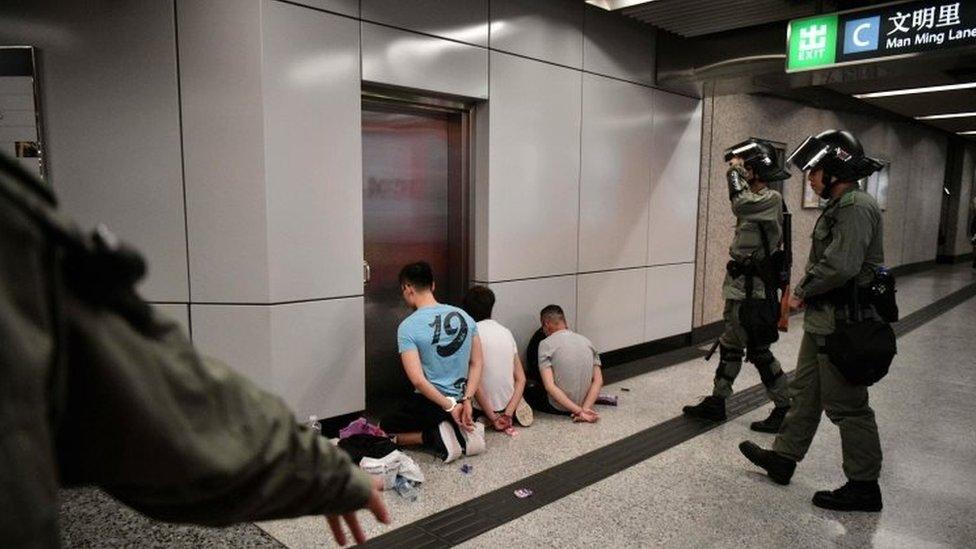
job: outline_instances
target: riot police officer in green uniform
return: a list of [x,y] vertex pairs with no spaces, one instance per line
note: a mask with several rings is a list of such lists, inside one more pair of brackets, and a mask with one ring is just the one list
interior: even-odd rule
[[382,523],[390,520],[377,483],[323,436],[296,423],[293,412],[277,397],[262,390],[224,365],[199,355],[177,324],[160,316],[133,289],[147,270],[142,258],[103,229],[93,233],[82,232],[56,208],[56,200],[50,189],[0,153],[0,475],[0,547],[59,547],[58,494],[62,486],[95,485],[142,513],[159,520],[221,526],[237,522],[324,514],[338,543],[348,541],[339,521],[345,520],[356,542],[366,541],[355,511],[368,508]]
[[791,389],[792,407],[770,451],[748,441],[739,444],[741,452],[779,484],[788,484],[798,462],[802,460],[812,441],[823,413],[840,429],[844,469],[848,482],[838,490],[817,492],[813,498],[814,505],[827,509],[847,511],[881,511],[882,503],[878,480],[882,462],[882,455],[874,413],[869,405],[867,387],[850,383],[827,355],[826,340],[840,322],[848,322],[852,309],[847,302],[853,293],[869,285],[883,261],[883,237],[881,208],[873,197],[859,189],[857,181],[882,168],[880,162],[865,156],[861,143],[850,132],[830,130],[809,138],[790,155],[790,162],[806,173],[812,188],[828,202],[814,229],[810,254],[804,277],[795,289],[790,303],[796,308],[806,306],[803,336]]
[[[770,350],[770,340],[761,336],[742,322],[741,310],[745,301],[750,299],[767,304],[778,303],[771,278],[761,271],[764,261],[779,245],[783,236],[783,197],[776,191],[769,188],[766,183],[788,179],[791,175],[779,167],[776,161],[775,150],[767,141],[750,139],[730,148],[726,153],[729,166],[727,173],[731,209],[736,218],[735,234],[730,247],[730,256],[723,288],[725,329],[719,340],[720,362],[715,373],[713,393],[694,406],[685,406],[682,411],[689,416],[716,421],[726,420],[725,400],[733,393],[733,384],[742,367],[743,357],[754,364],[775,407],[768,418],[750,425],[755,431],[777,433],[789,407],[788,385],[780,364]],[[775,318],[766,329],[775,336]]]

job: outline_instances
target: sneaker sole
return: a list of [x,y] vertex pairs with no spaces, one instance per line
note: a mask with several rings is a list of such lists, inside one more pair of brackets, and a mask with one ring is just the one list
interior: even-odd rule
[[484,425],[480,423],[476,423],[474,427],[474,431],[470,433],[462,431],[462,436],[464,437],[465,441],[464,455],[468,457],[478,455],[484,452],[486,447]]
[[520,402],[515,411],[515,418],[521,427],[527,427],[531,426],[534,420],[534,416],[532,408],[523,399]]
[[438,428],[441,439],[447,451],[447,455],[444,459],[444,464],[452,462],[460,458],[462,454],[461,444],[456,435],[453,427],[449,422],[445,421],[440,424]]

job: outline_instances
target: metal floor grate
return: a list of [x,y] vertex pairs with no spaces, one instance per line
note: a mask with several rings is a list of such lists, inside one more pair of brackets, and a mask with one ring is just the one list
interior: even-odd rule
[[[396,547],[443,548],[459,544],[584,488],[715,428],[721,424],[678,416],[605,446],[455,506],[393,530],[367,542],[364,547]],[[976,284],[971,284],[907,316],[894,326],[897,336],[901,337],[976,295]],[[614,374],[613,382],[705,355],[698,347],[689,347],[621,366],[623,375]],[[757,409],[768,401],[762,385],[756,385],[731,396],[727,402],[727,415],[730,420]],[[514,498],[513,491],[519,487],[533,490],[533,497],[522,499]]]

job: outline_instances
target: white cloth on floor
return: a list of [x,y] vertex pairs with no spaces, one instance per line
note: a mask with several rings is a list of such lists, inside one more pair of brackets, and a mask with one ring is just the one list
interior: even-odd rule
[[399,451],[394,451],[381,458],[363,457],[359,464],[365,472],[383,478],[384,484],[384,490],[394,489],[397,476],[401,476],[415,483],[422,483],[426,480],[421,470],[412,458]]

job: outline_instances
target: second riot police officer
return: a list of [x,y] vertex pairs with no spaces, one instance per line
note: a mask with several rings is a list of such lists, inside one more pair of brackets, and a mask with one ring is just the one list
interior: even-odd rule
[[[882,163],[864,155],[862,144],[847,131],[830,130],[806,139],[790,156],[790,162],[806,173],[812,188],[828,202],[814,229],[810,254],[804,277],[794,291],[791,303],[796,309],[806,306],[803,337],[791,386],[792,407],[770,451],[748,441],[739,446],[743,454],[779,484],[788,484],[798,462],[804,458],[824,413],[840,430],[844,472],[849,481],[837,490],[816,492],[812,503],[823,508],[846,511],[881,511],[882,503],[878,480],[882,462],[882,454],[874,412],[869,405],[867,386],[852,381],[848,367],[835,359],[831,344],[840,327],[850,326],[852,315],[877,315],[886,320],[883,309],[855,296],[867,294],[873,286],[883,261],[883,234],[881,208],[873,197],[859,189],[857,182],[881,168]],[[862,353],[869,348],[870,341],[853,341]],[[865,364],[856,364],[863,371]]]
[[[735,232],[730,248],[730,256],[723,288],[725,329],[718,342],[720,349],[720,362],[715,374],[713,393],[697,405],[684,407],[683,412],[689,416],[716,421],[726,420],[725,400],[732,394],[733,384],[742,367],[743,357],[754,364],[775,407],[767,420],[752,423],[752,430],[773,433],[777,432],[789,407],[788,384],[779,363],[770,350],[770,343],[776,339],[776,319],[765,315],[752,315],[744,313],[761,309],[772,312],[778,311],[775,276],[770,273],[769,259],[783,239],[783,199],[780,193],[767,187],[767,183],[788,179],[790,174],[778,166],[773,146],[764,140],[750,139],[727,149],[725,158],[729,163],[727,174],[732,213],[736,216]],[[758,317],[766,316],[757,323],[746,319]]]

